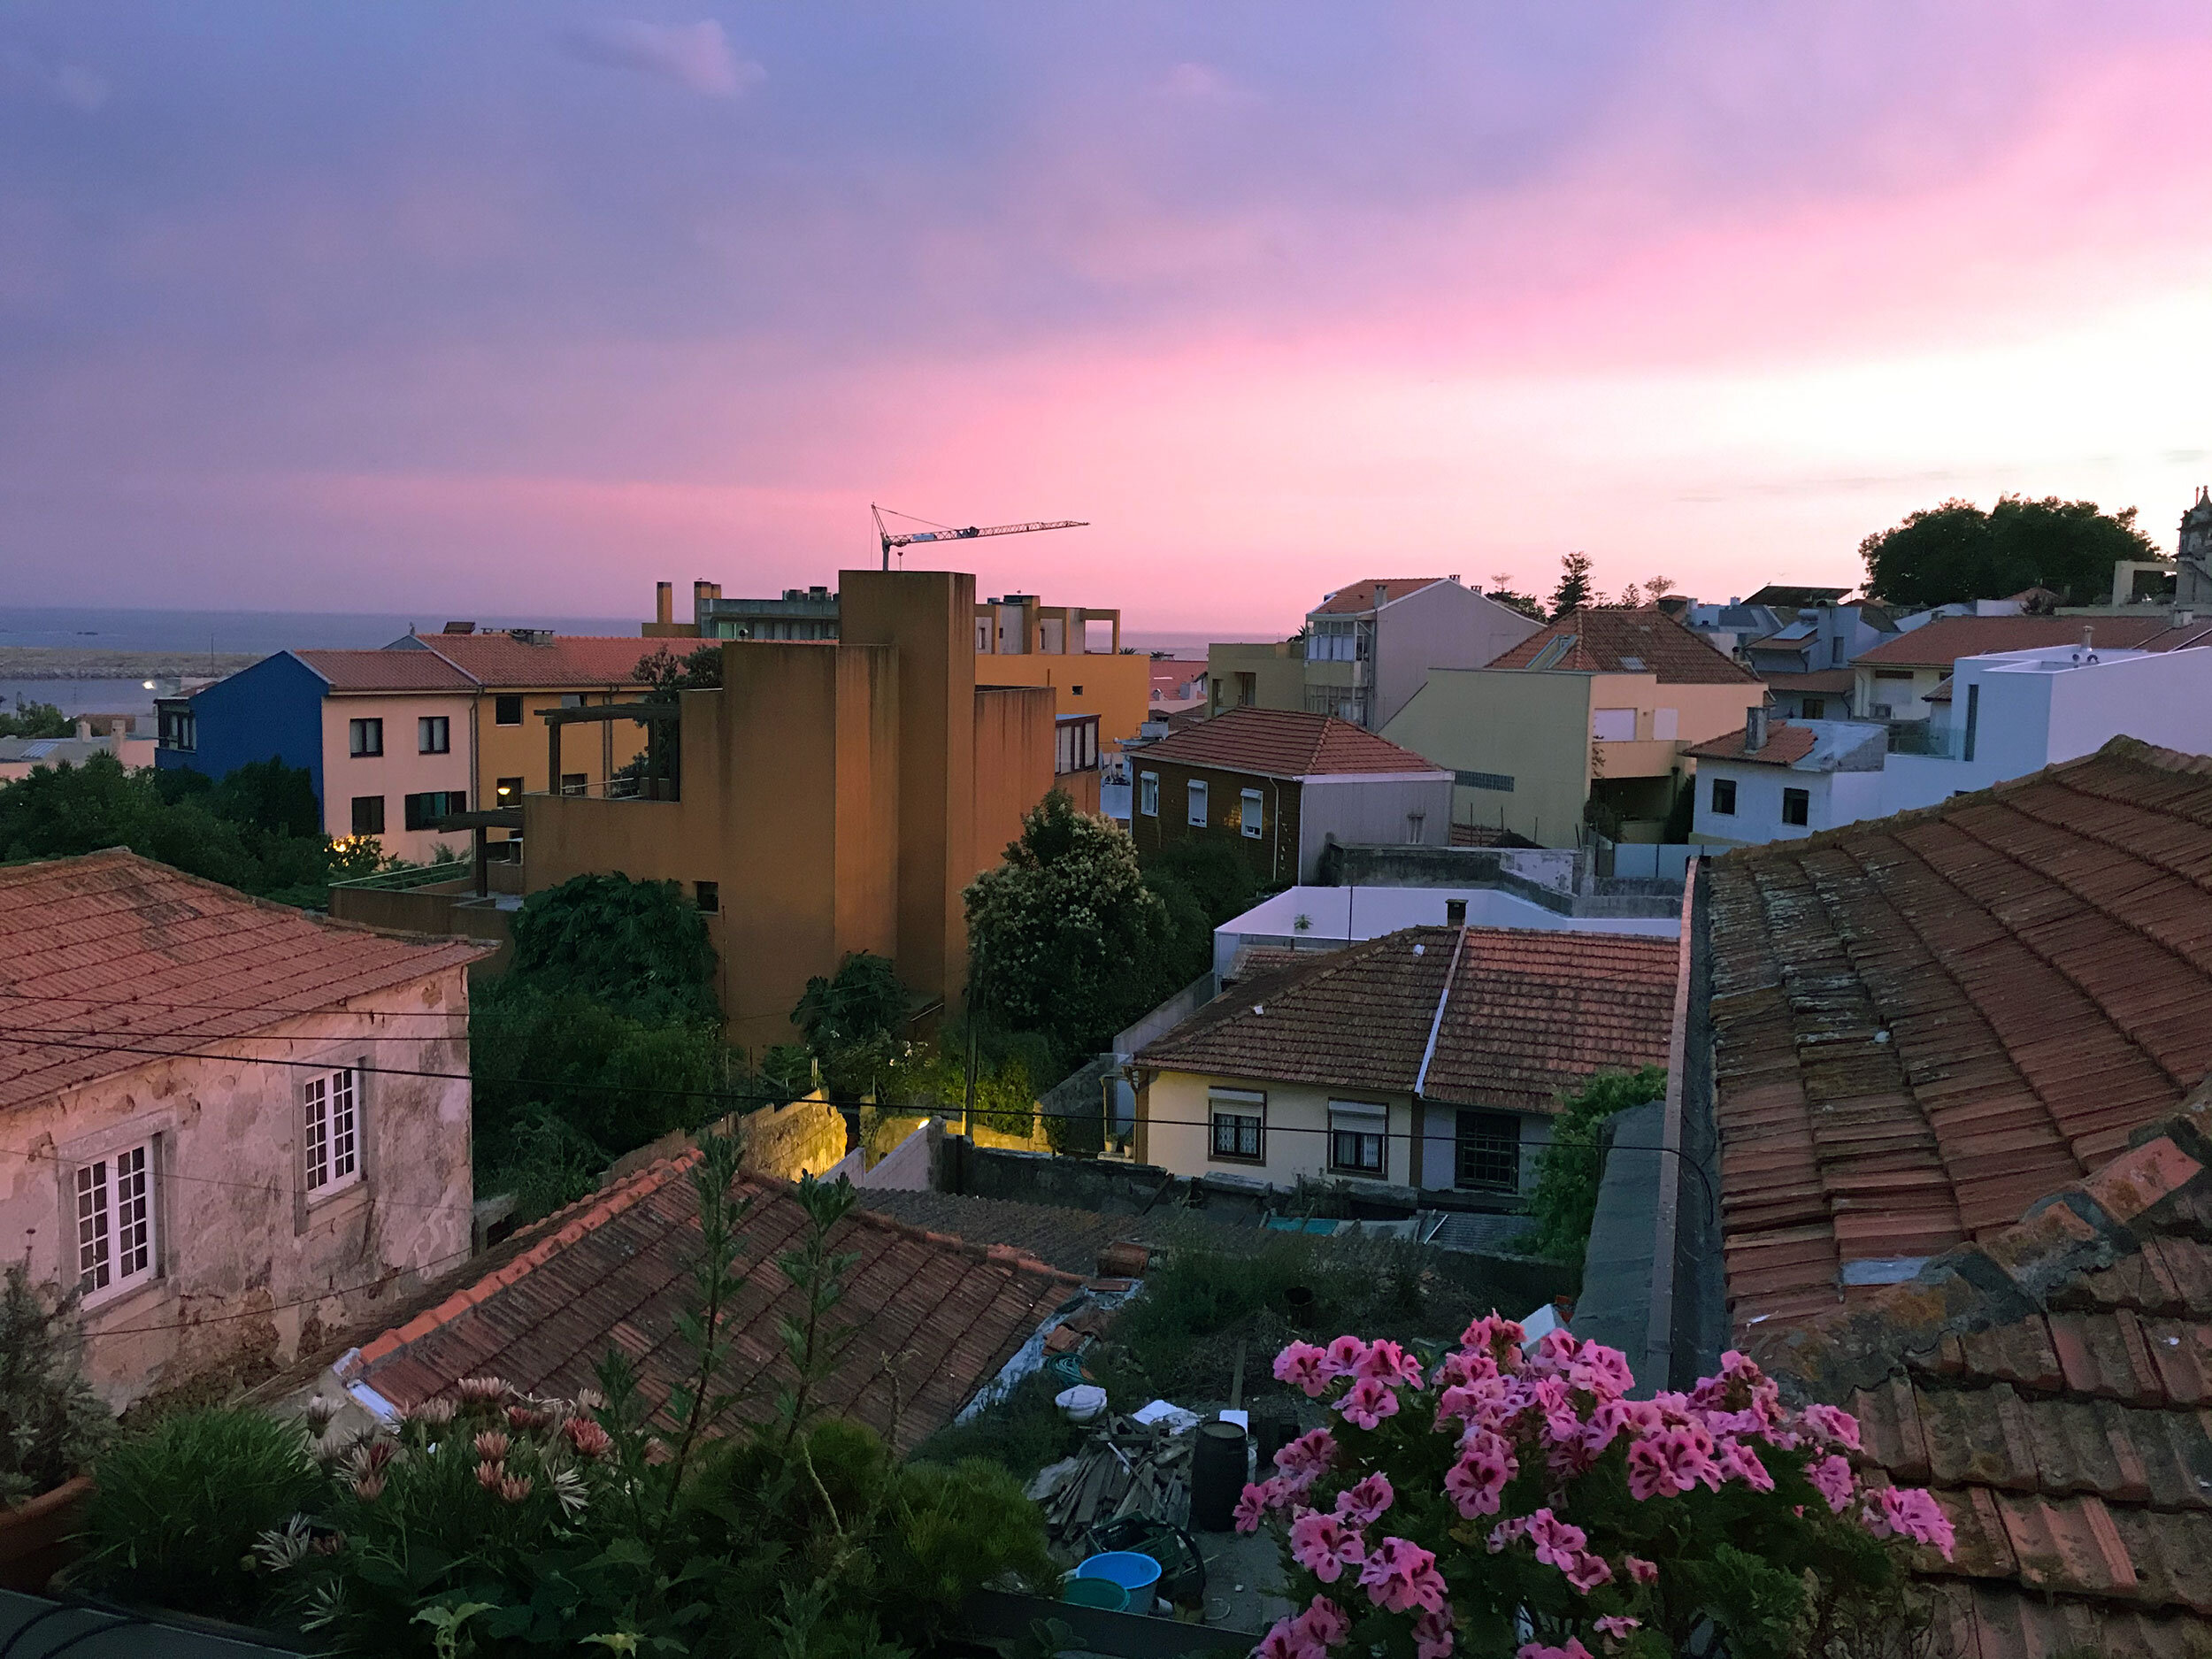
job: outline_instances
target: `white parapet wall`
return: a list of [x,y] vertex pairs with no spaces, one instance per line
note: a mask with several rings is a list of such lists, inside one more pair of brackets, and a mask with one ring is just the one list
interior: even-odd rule
[[1495,887],[1301,887],[1288,888],[1215,929],[1215,969],[1217,975],[1230,972],[1241,951],[1254,947],[1328,950],[1412,926],[1446,925],[1449,902],[1464,902],[1468,924],[1481,926],[1679,937],[1679,918],[1579,917],[1563,914]]

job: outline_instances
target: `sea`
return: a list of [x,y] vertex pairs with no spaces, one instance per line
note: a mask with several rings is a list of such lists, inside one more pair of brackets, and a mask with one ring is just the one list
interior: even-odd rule
[[[263,656],[286,649],[376,649],[414,631],[435,634],[449,618],[446,613],[315,612],[0,606],[0,645],[47,647],[95,653],[146,652]],[[0,705],[30,699],[55,704],[65,713],[152,713],[154,696],[170,689],[136,679],[0,679]],[[641,629],[638,617],[562,617],[479,614],[467,618],[487,631],[512,626],[549,627],[564,634],[637,635]],[[1207,634],[1179,631],[1148,632],[1124,628],[1124,645],[1203,660]]]

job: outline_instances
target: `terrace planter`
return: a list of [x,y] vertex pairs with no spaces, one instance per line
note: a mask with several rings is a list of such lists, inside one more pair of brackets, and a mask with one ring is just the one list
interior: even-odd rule
[[14,1509],[0,1510],[0,1588],[30,1594],[42,1593],[53,1575],[79,1554],[73,1535],[80,1529],[95,1485],[89,1476],[81,1475]]

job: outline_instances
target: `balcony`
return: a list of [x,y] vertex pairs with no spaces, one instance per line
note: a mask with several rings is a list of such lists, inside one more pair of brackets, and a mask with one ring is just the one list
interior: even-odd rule
[[1593,739],[1594,776],[1606,780],[1662,777],[1674,771],[1682,744],[1672,739]]
[[1963,733],[1949,726],[1925,721],[1892,723],[1887,731],[1887,752],[1958,761],[1964,757]]

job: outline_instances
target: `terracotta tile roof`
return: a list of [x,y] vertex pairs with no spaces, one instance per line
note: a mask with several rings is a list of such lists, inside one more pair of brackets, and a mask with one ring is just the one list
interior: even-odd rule
[[2106,649],[2138,649],[2169,630],[2164,617],[1940,617],[1859,655],[1854,662],[1881,667],[1951,667],[1959,657],[2077,645],[2085,626],[2093,629],[2094,643]]
[[1661,684],[1758,683],[1758,676],[1730,658],[1704,637],[1655,607],[1635,608],[1588,608],[1567,613],[1487,664],[1494,669],[1530,667],[1540,660],[1544,667],[1574,672],[1653,673]]
[[1728,1295],[1736,1322],[1804,1315],[1869,1293],[1838,1288],[1846,1263],[1929,1256],[2010,1225],[2028,1204],[2112,1158],[2136,1129],[2169,1111],[2212,1066],[2212,764],[2119,738],[2094,755],[1916,812],[1730,853],[1709,865],[1716,1106],[1721,1145],[1723,1226]]
[[[593,1385],[594,1365],[618,1344],[639,1370],[647,1398],[660,1399],[680,1377],[687,1355],[675,1329],[689,1294],[698,1221],[693,1152],[649,1165],[552,1218],[532,1248],[443,1302],[366,1344],[342,1374],[402,1408],[448,1391],[463,1377],[494,1373],[523,1390],[566,1397]],[[838,1315],[854,1333],[822,1395],[828,1409],[889,1434],[895,1409],[884,1367],[895,1367],[900,1388],[897,1449],[903,1452],[947,1422],[1081,1282],[1007,1246],[967,1244],[867,1211],[855,1211],[831,1237],[834,1249],[856,1254]],[[747,1179],[737,1183],[755,1202],[743,1224],[751,1267],[733,1312],[736,1353],[726,1381],[749,1396],[741,1410],[764,1414],[790,1372],[777,1328],[793,1297],[774,1257],[798,1241],[805,1217],[787,1186]]]
[[[1138,1064],[1272,1081],[1297,1081],[1402,1094],[1414,1089],[1433,1027],[1438,1039],[1422,1093],[1433,1101],[1533,1112],[1552,1111],[1560,1094],[1599,1071],[1666,1064],[1680,949],[1676,941],[1647,936],[1485,928],[1418,927],[1256,972],[1135,1056]],[[1436,1014],[1457,947],[1457,971],[1440,1024]]]
[[1386,589],[1387,601],[1400,599],[1445,579],[1432,577],[1402,579],[1364,579],[1339,590],[1307,614],[1315,615],[1362,614],[1376,609],[1375,590],[1379,585]]
[[1702,759],[1725,760],[1790,766],[1812,753],[1817,735],[1809,726],[1770,720],[1764,746],[1755,753],[1744,750],[1745,732],[1743,728],[1684,749],[1685,754]]
[[460,941],[418,941],[318,918],[291,907],[258,900],[120,849],[0,869],[0,1110],[41,1100],[60,1090],[155,1064],[155,1056],[119,1048],[185,1052],[344,1003],[347,999],[463,966],[488,952],[486,947]]
[[462,635],[416,635],[386,649],[396,653],[419,649],[440,656],[487,688],[516,689],[628,686],[641,683],[634,678],[637,663],[667,642],[627,636],[554,635],[541,644],[531,644],[502,632]]
[[1799,673],[1769,672],[1760,676],[1772,690],[1801,693],[1847,695],[1855,687],[1855,678],[1851,669],[1847,667]]
[[1853,1306],[1753,1333],[1747,1346],[1793,1392],[1840,1402],[1859,1417],[1867,1479],[1930,1486],[1958,1531],[1954,1561],[1923,1551],[1916,1567],[1933,1591],[1945,1650],[1978,1659],[2077,1650],[2129,1659],[2212,1651],[2212,1245],[2203,1241],[2212,1207],[2212,1108],[2205,1088],[2083,1183],[2062,1184],[2017,1222],[1935,1257],[1916,1277]]
[[439,655],[426,651],[381,649],[349,649],[346,650],[299,650],[289,653],[327,681],[334,692],[473,691],[476,682]]
[[1331,716],[1248,707],[1225,710],[1210,718],[1202,718],[1134,753],[1140,766],[1148,758],[1280,778],[1374,773],[1439,772],[1431,762],[1356,725]]

